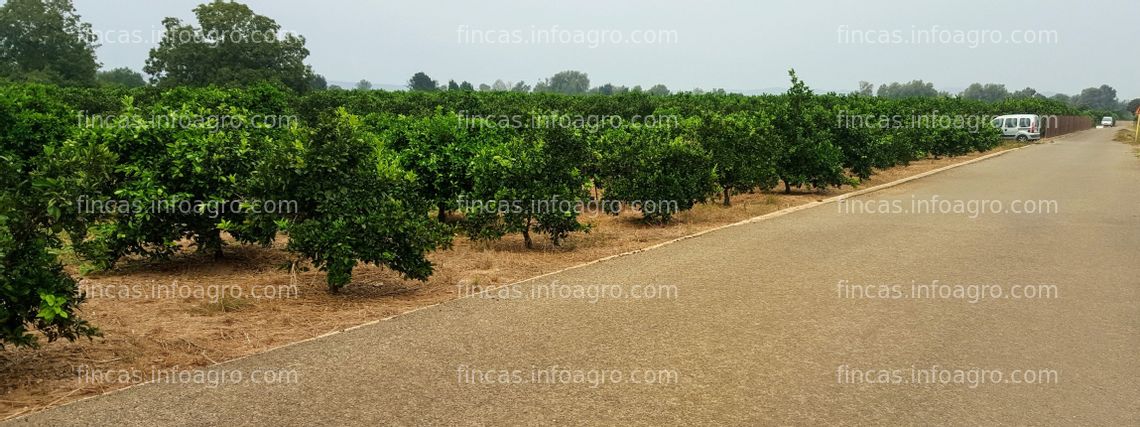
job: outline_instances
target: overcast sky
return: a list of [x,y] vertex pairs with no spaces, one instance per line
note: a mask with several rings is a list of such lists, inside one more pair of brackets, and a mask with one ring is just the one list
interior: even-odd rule
[[[781,1],[661,1],[580,0],[564,2],[529,0],[438,1],[434,0],[246,0],[255,12],[275,19],[285,30],[305,35],[311,54],[307,62],[330,81],[356,81],[363,78],[378,84],[403,84],[414,72],[423,71],[441,82],[467,80],[477,85],[497,80],[534,82],[566,69],[588,72],[593,86],[607,82],[629,86],[662,83],[672,89],[711,88],[750,90],[788,86],[786,70],[791,67],[816,90],[855,91],[861,79],[875,83],[921,79],[933,82],[938,89],[959,90],[974,82],[1004,83],[1010,91],[1029,86],[1043,92],[1076,93],[1086,87],[1110,84],[1122,100],[1140,97],[1140,47],[1140,5],[1134,0],[1078,1],[915,1],[897,0],[829,1],[807,0]],[[192,8],[205,0],[74,0],[79,13],[99,34],[114,35],[133,30],[143,36],[130,43],[105,41],[97,53],[106,68],[126,66],[140,71],[167,15],[193,21]]]

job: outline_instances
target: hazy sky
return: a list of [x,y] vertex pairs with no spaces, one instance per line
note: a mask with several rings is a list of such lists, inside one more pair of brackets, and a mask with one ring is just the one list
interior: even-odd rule
[[[665,83],[670,89],[713,88],[748,90],[788,86],[786,70],[791,67],[816,90],[856,90],[860,79],[876,83],[921,79],[933,82],[940,89],[958,90],[973,82],[1003,82],[1011,91],[1029,86],[1043,92],[1076,93],[1086,87],[1110,84],[1122,100],[1140,97],[1140,48],[1135,47],[1140,37],[1140,5],[1134,0],[1068,1],[825,1],[807,0],[785,1],[539,1],[246,0],[255,12],[275,19],[285,30],[305,35],[311,54],[307,62],[330,81],[356,81],[364,77],[376,84],[403,84],[414,73],[422,70],[442,83],[450,79],[489,84],[497,79],[532,83],[567,68],[588,72],[592,86],[607,82],[624,85]],[[100,34],[119,37],[127,31],[140,35],[127,43],[106,41],[97,54],[105,67],[141,68],[166,15],[192,20],[192,8],[205,0],[74,0],[79,13]]]

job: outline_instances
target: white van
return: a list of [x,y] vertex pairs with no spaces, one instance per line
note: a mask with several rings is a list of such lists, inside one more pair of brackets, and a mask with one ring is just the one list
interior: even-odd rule
[[1110,116],[1106,116],[1102,118],[1101,122],[1101,126],[1106,127],[1114,127],[1115,125],[1115,119]]
[[994,127],[1001,129],[1004,138],[1011,138],[1020,141],[1035,141],[1041,139],[1043,135],[1042,120],[1040,116],[1031,114],[1014,114],[1012,115],[1004,115],[995,117],[992,122]]

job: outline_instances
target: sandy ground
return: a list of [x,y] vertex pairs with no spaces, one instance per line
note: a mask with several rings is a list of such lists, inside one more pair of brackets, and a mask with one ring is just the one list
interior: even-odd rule
[[[847,187],[824,194],[755,193],[734,196],[732,208],[710,203],[681,214],[668,226],[642,225],[636,213],[628,212],[619,217],[601,215],[582,218],[593,226],[589,234],[575,234],[559,249],[539,237],[534,250],[525,250],[518,234],[491,244],[475,244],[458,237],[453,248],[430,255],[438,270],[428,282],[403,280],[389,270],[367,266],[355,269],[353,283],[337,295],[328,294],[321,272],[289,272],[280,268],[288,259],[288,254],[278,248],[229,247],[224,261],[187,253],[163,264],[138,260],[123,263],[114,271],[86,275],[80,285],[97,293],[82,307],[82,315],[102,330],[104,336],[90,341],[45,343],[40,349],[6,350],[0,353],[0,418],[9,418],[130,385],[139,381],[94,382],[81,380],[82,372],[196,368],[255,353],[457,297],[461,289],[510,283],[576,264],[632,250],[780,209],[856,190]],[[980,156],[975,154],[955,158],[929,159],[879,172],[859,188],[888,182]],[[228,296],[213,299],[205,291],[225,292]],[[1019,146],[1009,142],[994,152]],[[133,297],[122,297],[127,289]]]

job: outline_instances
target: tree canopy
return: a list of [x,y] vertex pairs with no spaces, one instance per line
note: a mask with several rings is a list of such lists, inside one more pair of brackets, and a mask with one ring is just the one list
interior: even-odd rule
[[933,87],[933,83],[925,82],[921,80],[914,80],[908,83],[901,83],[896,82],[880,85],[877,92],[877,96],[884,98],[895,99],[917,97],[937,97],[940,93]]
[[163,20],[164,34],[157,47],[152,48],[144,70],[159,87],[220,85],[225,86],[246,86],[263,81],[276,81],[298,92],[303,92],[313,87],[316,77],[311,68],[303,63],[309,54],[302,36],[289,33],[280,34],[281,26],[272,19],[255,13],[245,4],[215,0],[192,9],[200,26],[185,24],[177,18],[169,17]]
[[96,76],[96,80],[100,85],[109,86],[116,86],[130,88],[145,86],[146,82],[141,73],[135,71],[125,67],[121,67],[105,71],[99,71]]
[[583,94],[588,92],[590,88],[589,83],[589,78],[587,74],[579,71],[568,70],[557,73],[548,79],[539,82],[535,85],[534,92],[546,92],[566,94]]
[[1121,108],[1117,98],[1117,93],[1115,89],[1107,85],[1103,85],[1093,88],[1085,88],[1080,94],[1073,97],[1073,102],[1077,107],[1102,110],[1110,110],[1115,111]]
[[414,91],[436,91],[438,88],[438,83],[423,72],[416,72],[407,83],[408,89]]
[[68,85],[90,86],[95,84],[96,74],[99,65],[95,58],[96,38],[89,24],[82,22],[73,5],[71,0],[8,0],[0,9],[0,75],[11,79]]
[[996,102],[1008,98],[1010,94],[1003,84],[986,83],[988,84],[973,83],[961,93],[961,97],[965,99],[979,100],[989,102]]

